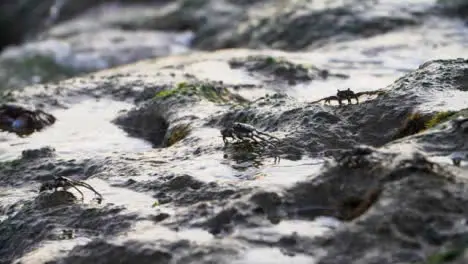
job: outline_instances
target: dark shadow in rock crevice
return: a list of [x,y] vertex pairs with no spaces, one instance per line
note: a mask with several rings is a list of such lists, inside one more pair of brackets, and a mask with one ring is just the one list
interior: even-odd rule
[[163,145],[165,137],[169,127],[169,124],[167,120],[156,112],[150,111],[146,111],[142,108],[132,110],[125,114],[120,116],[113,121],[131,136],[133,137],[142,138],[148,141],[155,147],[160,147]]

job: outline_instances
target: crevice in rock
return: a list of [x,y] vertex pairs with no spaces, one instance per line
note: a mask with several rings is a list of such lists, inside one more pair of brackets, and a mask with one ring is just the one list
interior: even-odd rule
[[130,136],[133,137],[141,138],[148,141],[152,144],[154,148],[163,147],[165,139],[165,136],[169,128],[169,122],[164,118],[156,113],[149,111],[141,112],[138,110],[134,110],[129,112],[125,115],[118,117],[114,122]]

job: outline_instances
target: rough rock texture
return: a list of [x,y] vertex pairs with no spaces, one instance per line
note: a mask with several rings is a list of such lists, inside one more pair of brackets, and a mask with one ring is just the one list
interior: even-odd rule
[[[61,12],[46,30],[30,27],[34,39],[0,53],[0,102],[18,103],[54,114],[56,123],[23,139],[12,134],[0,133],[0,263],[157,263],[184,264],[317,263],[324,264],[465,263],[467,254],[467,227],[468,96],[468,59],[458,57],[467,54],[464,1],[421,0],[410,5],[388,0],[369,1],[203,0],[178,0],[131,3],[95,5],[87,1],[64,1]],[[220,131],[230,127],[240,121],[279,139],[268,143],[236,142],[232,137],[225,143]],[[83,196],[74,188],[40,191],[44,183],[50,184],[57,175],[85,183],[77,185]],[[52,1],[43,1],[45,5],[17,24],[20,35],[25,25],[43,18]],[[359,102],[337,104],[337,91],[349,88],[359,94]],[[236,49],[179,54],[194,48],[210,50],[222,47],[261,47],[282,49]],[[102,195],[102,203],[96,203],[87,183]],[[16,6],[37,2],[18,0],[10,15],[18,16]],[[461,158],[458,166],[451,158]]]
[[[201,78],[194,65],[216,63],[228,71],[241,71],[245,74],[265,74],[264,69],[244,65],[255,65],[262,52],[242,50],[183,56],[144,62],[98,73],[88,77],[70,79],[54,84],[32,86],[11,94],[18,102],[49,107],[79,103],[85,97],[133,100],[138,106],[118,114],[113,122],[133,137],[139,137],[151,142],[155,149],[143,155],[124,153],[103,158],[61,160],[53,148],[25,151],[20,159],[0,163],[1,188],[36,189],[54,176],[64,176],[86,181],[104,195],[102,206],[79,204],[69,192],[35,194],[7,204],[1,208],[6,218],[0,224],[0,229],[15,230],[2,232],[2,245],[10,245],[0,249],[0,258],[4,263],[21,257],[25,263],[47,247],[40,244],[43,240],[69,239],[73,244],[60,255],[46,259],[44,263],[108,263],[113,260],[170,263],[230,263],[243,257],[247,248],[269,247],[287,256],[298,256],[323,263],[406,263],[425,260],[445,248],[457,247],[464,241],[466,216],[465,205],[468,194],[461,175],[465,169],[432,162],[431,156],[445,156],[454,151],[468,151],[466,120],[453,118],[418,134],[393,141],[393,137],[411,113],[441,94],[464,91],[467,60],[437,60],[428,62],[358,104],[340,106],[300,101],[283,93],[276,93],[253,100],[245,98],[241,93],[272,86],[268,79],[257,78],[258,84]],[[325,164],[301,180],[284,187],[249,186],[207,178],[210,173],[204,169],[222,165],[225,172],[232,170],[239,179],[255,181],[263,167],[272,162],[272,152],[252,156],[248,147],[243,149],[230,144],[224,147],[218,130],[236,121],[248,123],[279,138],[279,153],[283,162],[295,161],[308,157],[320,158]],[[337,221],[322,234],[310,235],[305,232],[289,232],[267,231],[297,221],[312,223],[321,218]],[[303,67],[296,67],[293,59],[285,58],[291,70],[290,78],[301,82]],[[133,202],[136,193],[145,195],[143,206]],[[16,234],[31,232],[31,239],[26,243]],[[124,196],[130,205],[119,206],[113,202]],[[279,79],[284,77],[281,71],[266,72]],[[341,73],[332,73],[326,78],[340,80]],[[67,230],[74,230],[75,239],[66,238]],[[232,61],[243,61],[240,68],[232,67]],[[314,77],[306,81],[312,84],[321,80]],[[79,238],[87,240],[78,244],[72,241]],[[108,187],[100,181],[110,181]]]

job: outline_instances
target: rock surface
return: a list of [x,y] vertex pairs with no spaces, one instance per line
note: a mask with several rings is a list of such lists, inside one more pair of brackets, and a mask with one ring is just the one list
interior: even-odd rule
[[[15,102],[52,113],[58,120],[50,127],[24,138],[11,134],[0,134],[0,263],[227,263],[234,264],[261,263],[378,264],[403,263],[465,263],[468,222],[467,158],[455,167],[450,157],[468,157],[468,59],[459,57],[467,52],[466,39],[468,30],[462,20],[448,16],[452,7],[425,0],[409,7],[390,1],[329,1],[321,6],[307,1],[199,1],[180,0],[162,4],[124,5],[106,9],[95,9],[43,31],[36,40],[5,50],[0,56],[0,78],[5,79],[0,102]],[[220,131],[236,122],[246,123],[279,139],[272,148],[252,143],[223,143]],[[53,181],[57,175],[88,183],[103,196],[102,204],[96,203],[91,192],[78,185],[85,199],[74,189],[39,192],[40,186]],[[343,105],[322,100],[348,88],[359,94],[359,104],[345,100]],[[191,48],[214,49],[222,47],[266,47],[283,50],[230,49],[179,54]],[[194,31],[193,47],[179,38],[187,28]],[[28,61],[29,56],[45,60],[40,63]],[[26,66],[21,74],[16,65],[24,62]]]

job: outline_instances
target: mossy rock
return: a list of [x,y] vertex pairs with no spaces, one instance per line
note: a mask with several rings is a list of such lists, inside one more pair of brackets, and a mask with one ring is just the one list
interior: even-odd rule
[[169,133],[167,137],[166,141],[164,145],[167,147],[169,147],[175,144],[185,138],[190,134],[191,130],[191,126],[188,124],[181,124],[183,125],[178,125],[173,127]]
[[449,120],[452,116],[456,114],[458,112],[452,111],[443,111],[435,114],[430,120],[426,122],[425,127],[427,129],[433,128],[439,124]]
[[463,116],[468,117],[468,109],[464,109],[459,111],[444,111],[428,114],[424,114],[417,112],[409,114],[395,135],[393,139],[397,139],[416,134],[421,132],[435,127],[440,124],[457,118]]
[[177,86],[171,89],[158,92],[155,96],[156,99],[163,99],[172,97],[177,96],[183,96],[196,97],[207,100],[214,103],[230,103],[245,104],[249,102],[248,100],[239,95],[230,92],[226,87],[218,86],[214,84],[210,83],[183,83],[178,84]]
[[426,129],[426,124],[432,119],[432,115],[428,114],[423,114],[419,112],[416,112],[409,114],[397,132],[394,136],[393,139],[398,139],[416,134]]
[[446,264],[451,263],[459,258],[464,254],[465,250],[466,249],[451,249],[433,255],[429,257],[428,258],[424,264]]

